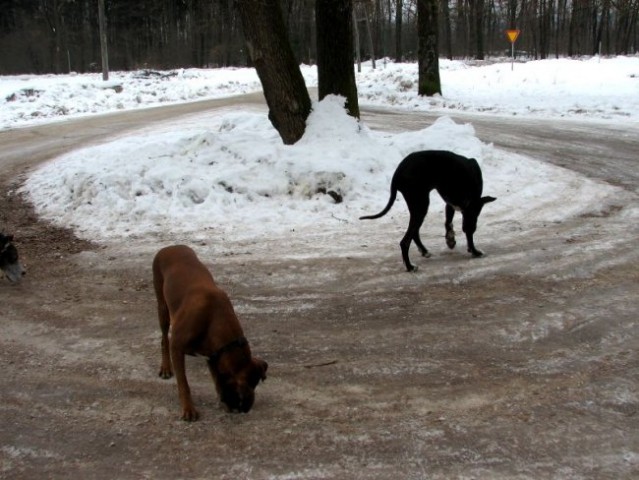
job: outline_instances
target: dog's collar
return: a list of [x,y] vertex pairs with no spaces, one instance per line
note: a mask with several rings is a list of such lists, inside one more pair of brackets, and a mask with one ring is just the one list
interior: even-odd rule
[[249,344],[248,343],[247,339],[243,336],[230,342],[211,354],[208,358],[208,361],[213,364],[217,363],[222,355],[233,349],[242,347]]

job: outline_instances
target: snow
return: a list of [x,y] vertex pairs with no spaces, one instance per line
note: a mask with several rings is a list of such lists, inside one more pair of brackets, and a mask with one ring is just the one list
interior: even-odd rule
[[[360,237],[374,235],[371,222],[358,222],[358,216],[379,212],[388,200],[390,178],[400,160],[413,150],[448,149],[479,160],[484,173],[484,194],[499,198],[483,210],[479,229],[488,228],[502,239],[514,239],[520,234],[511,220],[513,210],[531,226],[563,221],[583,214],[602,211],[621,190],[531,158],[507,154],[478,140],[471,124],[457,124],[445,115],[460,110],[552,118],[573,117],[637,123],[639,119],[639,57],[544,60],[515,64],[512,72],[510,62],[474,66],[461,61],[442,61],[443,96],[421,99],[416,93],[416,65],[379,62],[376,71],[367,62],[358,77],[360,104],[433,111],[443,115],[435,124],[418,132],[392,133],[374,131],[343,113],[343,99],[333,96],[314,104],[304,137],[295,145],[285,146],[262,110],[215,111],[153,126],[96,146],[74,151],[47,163],[29,175],[22,189],[31,199],[39,215],[59,225],[72,227],[79,236],[101,242],[117,242],[125,238],[151,241],[216,242],[221,250],[231,250],[237,242],[278,243],[292,255],[317,255],[327,252],[350,254],[361,245]],[[87,114],[232,95],[259,90],[260,86],[253,69],[222,69],[214,70],[182,70],[144,78],[140,73],[114,73],[107,89],[97,76],[85,75],[0,77],[0,96],[2,103],[0,126],[12,128]],[[393,246],[406,225],[406,210],[400,199],[388,216],[376,223],[376,231],[389,222],[398,229]],[[302,67],[308,86],[316,85],[315,68]],[[444,204],[432,194],[431,215],[440,215]]]
[[[373,71],[370,62],[363,63],[361,72],[356,74],[360,104],[451,113],[456,111],[483,112],[545,117],[580,117],[639,120],[639,55],[613,58],[559,59],[515,63],[513,71],[510,62],[506,61],[475,66],[464,61],[440,60],[443,97],[423,98],[417,96],[417,68],[415,63],[395,63],[380,59]],[[0,130],[77,116],[238,95],[262,90],[255,69],[243,68],[224,69],[185,69],[163,72],[111,72],[109,82],[102,82],[101,74],[39,75],[0,76]],[[317,87],[316,67],[302,65],[301,70],[308,87]]]

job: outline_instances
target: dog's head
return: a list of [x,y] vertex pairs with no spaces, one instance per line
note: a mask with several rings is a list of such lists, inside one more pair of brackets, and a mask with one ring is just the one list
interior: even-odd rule
[[497,199],[494,197],[486,196],[480,198],[477,200],[470,203],[470,205],[463,210],[462,230],[466,233],[472,234],[476,231],[478,218],[485,204],[495,201]]
[[13,243],[13,235],[5,235],[0,233],[0,268],[4,273],[8,280],[12,283],[18,282],[26,272],[19,261],[19,258],[17,249]]
[[253,358],[236,376],[216,375],[216,382],[220,399],[226,406],[230,412],[236,412],[245,413],[249,412],[253,405],[255,396],[254,391],[258,383],[266,379],[266,372],[268,367],[268,363],[258,358]]

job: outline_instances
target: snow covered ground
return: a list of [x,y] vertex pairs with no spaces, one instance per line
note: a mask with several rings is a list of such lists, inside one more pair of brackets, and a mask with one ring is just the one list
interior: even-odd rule
[[[379,59],[375,71],[369,62],[362,64],[362,72],[356,75],[361,104],[443,112],[462,111],[561,117],[572,116],[639,121],[639,55],[631,57],[541,60],[515,64],[513,71],[508,61],[475,66],[463,61],[440,60],[443,97],[421,98],[417,96],[417,68],[415,63],[395,63]],[[254,69],[242,68],[224,69],[186,69],[162,72],[112,72],[108,82],[103,82],[100,74],[74,75],[35,75],[0,76],[0,129],[84,115],[229,96],[262,90]],[[301,66],[308,87],[317,86],[317,74],[315,66]]]
[[[588,212],[605,210],[610,200],[619,194],[618,189],[532,159],[508,155],[478,140],[471,124],[459,125],[444,115],[458,110],[555,118],[574,117],[638,123],[639,119],[639,56],[602,59],[535,61],[515,64],[513,72],[509,62],[474,67],[461,61],[442,61],[443,97],[421,98],[416,94],[416,65],[379,62],[376,70],[366,63],[357,78],[361,104],[441,112],[442,118],[423,131],[395,134],[373,131],[345,114],[337,97],[315,104],[304,138],[294,146],[284,146],[263,111],[237,111],[195,116],[166,124],[60,157],[31,174],[23,187],[42,216],[58,224],[71,227],[82,237],[107,242],[127,238],[162,237],[167,232],[188,242],[207,238],[213,233],[227,243],[260,238],[289,238],[297,232],[326,232],[326,242],[336,249],[336,233],[358,235],[366,222],[357,222],[358,216],[378,212],[387,202],[390,178],[398,162],[409,152],[424,149],[444,149],[477,158],[484,167],[485,193],[499,198],[485,209],[479,225],[507,238],[511,234],[507,219],[513,210],[534,223],[557,222]],[[113,74],[109,86],[121,85],[121,92],[106,87],[96,75],[0,77],[1,125],[7,128],[95,113],[232,95],[261,88],[253,69],[226,69],[222,70],[184,70],[165,75],[141,76],[140,72]],[[391,212],[399,228],[406,228],[405,206],[399,204]],[[308,86],[316,85],[315,68],[303,67]],[[434,194],[431,216],[443,210],[443,205]]]

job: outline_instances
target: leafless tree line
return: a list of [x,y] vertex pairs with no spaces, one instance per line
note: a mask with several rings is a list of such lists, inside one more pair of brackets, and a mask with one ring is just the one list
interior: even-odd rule
[[[519,54],[537,58],[561,56],[628,54],[636,53],[639,45],[639,0],[438,0],[437,25],[440,55],[451,58],[483,58],[489,55],[503,55],[509,52],[509,44],[504,34],[505,29],[514,28],[522,31],[516,45]],[[116,69],[228,66],[251,64],[234,0],[106,0],[107,29],[110,67]],[[100,51],[98,29],[97,0],[0,0],[0,74],[59,72],[100,70]],[[418,0],[354,0],[356,30],[361,36],[370,35],[370,40],[359,41],[361,57],[388,57],[405,60],[416,60],[418,51]],[[315,64],[317,60],[317,36],[315,14],[315,0],[279,0],[293,53],[299,62]]]

